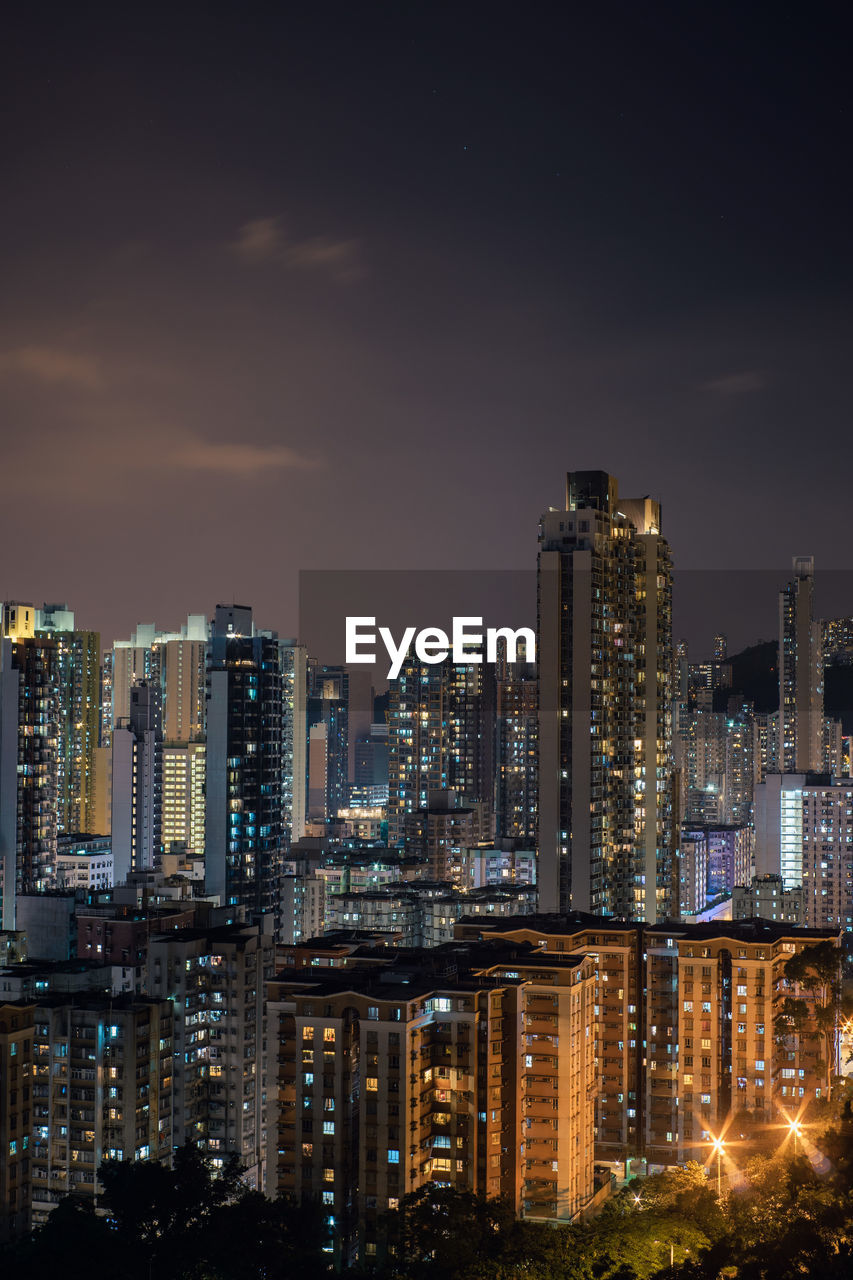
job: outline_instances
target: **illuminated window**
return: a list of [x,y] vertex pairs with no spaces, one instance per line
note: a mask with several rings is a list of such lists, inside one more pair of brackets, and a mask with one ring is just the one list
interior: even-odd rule
[[336,1038],[335,1028],[327,1027],[323,1031],[323,1038],[326,1043],[334,1043]]
[[302,1036],[303,1040],[312,1040],[314,1033],[314,1027],[310,1025],[304,1025],[302,1031]]
[[378,1091],[378,1078],[372,1077],[367,1077],[366,1080],[366,1087],[367,1091]]

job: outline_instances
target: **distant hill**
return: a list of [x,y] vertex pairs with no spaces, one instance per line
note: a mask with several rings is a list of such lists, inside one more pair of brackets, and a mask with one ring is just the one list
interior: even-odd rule
[[826,668],[824,702],[825,714],[841,719],[845,735],[853,734],[853,666],[834,665]]
[[753,702],[757,713],[764,714],[778,711],[779,700],[778,679],[778,644],[774,641],[766,641],[749,647],[727,658],[732,670],[732,688],[717,690],[715,696],[715,709],[725,711],[728,698],[731,694],[739,694]]
[[[725,711],[728,698],[731,694],[738,694],[753,702],[757,713],[771,713],[778,710],[778,642],[768,641],[751,646],[728,658],[732,671],[732,685],[730,689],[716,690],[714,702],[715,710]],[[853,734],[853,666],[831,666],[826,669],[824,701],[825,715],[842,720],[844,734]]]

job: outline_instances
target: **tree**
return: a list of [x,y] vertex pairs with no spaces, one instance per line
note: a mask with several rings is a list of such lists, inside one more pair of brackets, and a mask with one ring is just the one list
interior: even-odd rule
[[445,1187],[428,1185],[402,1198],[398,1209],[388,1215],[388,1237],[392,1255],[385,1274],[402,1280],[513,1280],[522,1273],[526,1280],[586,1280],[590,1273],[581,1265],[585,1228],[568,1226],[558,1231],[547,1225],[517,1219],[511,1203]]
[[[783,968],[786,980],[809,991],[812,1001],[812,1015],[817,1033],[824,1041],[828,1091],[831,1097],[833,1078],[838,1070],[837,1055],[838,1029],[842,997],[842,967],[844,956],[842,949],[826,939],[791,956]],[[789,1005],[789,997],[782,1004]]]
[[172,1168],[154,1161],[105,1162],[98,1172],[104,1188],[99,1215],[90,1203],[65,1197],[43,1227],[14,1247],[11,1257],[24,1274],[55,1270],[69,1280],[98,1273],[122,1275],[123,1280],[263,1280],[311,1280],[330,1271],[328,1256],[322,1252],[323,1230],[319,1206],[297,1206],[284,1197],[272,1201],[243,1184],[243,1170],[235,1159],[221,1170],[189,1143],[176,1152]]

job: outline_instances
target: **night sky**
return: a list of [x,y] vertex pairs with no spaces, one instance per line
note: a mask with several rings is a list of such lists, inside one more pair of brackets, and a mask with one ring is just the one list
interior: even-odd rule
[[[20,5],[5,14],[0,67],[3,196],[0,202],[0,598],[68,600],[83,625],[126,636],[139,618],[167,627],[226,598],[253,603],[260,623],[294,632],[298,569],[531,568],[540,510],[563,501],[566,469],[602,467],[618,475],[624,492],[661,497],[665,531],[682,568],[786,570],[796,552],[837,570],[849,566],[851,514],[851,115],[849,48],[841,4],[372,4]],[[776,601],[769,599],[757,632],[773,634]]]

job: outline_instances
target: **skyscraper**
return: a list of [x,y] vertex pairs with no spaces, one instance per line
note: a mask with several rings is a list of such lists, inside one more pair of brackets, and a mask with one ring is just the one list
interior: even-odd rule
[[382,1253],[382,1214],[406,1195],[430,1185],[507,1200],[518,1216],[556,1225],[574,1220],[588,1207],[595,1189],[593,1159],[595,1093],[593,960],[588,956],[545,955],[527,943],[450,943],[431,952],[385,950],[341,969],[314,969],[308,990],[305,969],[284,969],[270,983],[267,1021],[269,1050],[268,1189],[321,1207],[339,1265],[346,1266]]
[[203,615],[190,615],[179,631],[159,631],[154,624],[139,624],[130,640],[115,642],[111,657],[112,724],[129,715],[130,687],[144,680],[161,690],[164,738],[170,742],[203,741],[205,708],[205,658],[207,635],[207,622]]
[[794,579],[781,591],[779,599],[779,763],[783,772],[819,771],[823,763],[823,683],[822,624],[814,617],[814,559],[808,555],[793,558]]
[[294,639],[283,639],[278,642],[281,656],[283,705],[282,716],[282,771],[283,817],[286,836],[293,842],[301,839],[305,831],[307,774],[307,650]]
[[124,882],[130,872],[155,868],[162,854],[163,758],[162,720],[159,688],[144,682],[131,687],[128,718],[118,720],[112,735],[112,806],[111,829],[115,884]]
[[58,718],[55,641],[35,635],[35,611],[31,605],[3,605],[0,629],[0,883],[2,887],[2,929],[15,929],[15,895],[36,892],[47,887],[55,873],[57,838]]
[[523,661],[507,662],[503,643],[496,670],[496,768],[495,803],[496,835],[503,838],[530,840],[535,845],[537,833],[538,694],[538,680],[535,667]]
[[205,839],[205,758],[206,748],[204,742],[182,743],[163,743],[163,852],[168,853],[182,849],[192,858],[203,859]]
[[406,816],[428,806],[430,793],[453,788],[464,802],[482,802],[485,814],[483,840],[494,836],[495,722],[495,685],[493,667],[483,662],[425,664],[408,655],[397,678],[389,683],[389,799],[388,804],[389,844],[400,844],[406,833]]
[[208,651],[207,672],[207,763],[205,877],[207,893],[219,895],[223,905],[243,906],[251,913],[274,913],[277,921],[280,916],[280,886],[283,828],[282,795],[282,678],[280,646],[274,632],[255,632],[251,607],[217,605]]
[[672,573],[669,546],[660,531],[660,504],[648,498],[619,500],[617,480],[603,471],[568,473],[565,511],[550,509],[540,520],[538,595],[540,702],[539,739],[539,879],[541,908],[547,911],[579,909],[652,922],[666,917],[673,905],[672,618]]
[[335,819],[339,809],[347,807],[349,796],[349,674],[345,667],[311,666],[307,704],[307,722],[309,726],[309,776],[308,817],[325,822]]
[[57,755],[58,833],[97,833],[95,789],[96,781],[95,754],[99,743],[101,686],[100,673],[100,637],[98,632],[75,629],[75,614],[64,604],[45,604],[43,609],[36,609],[36,634],[55,640],[58,732]]

